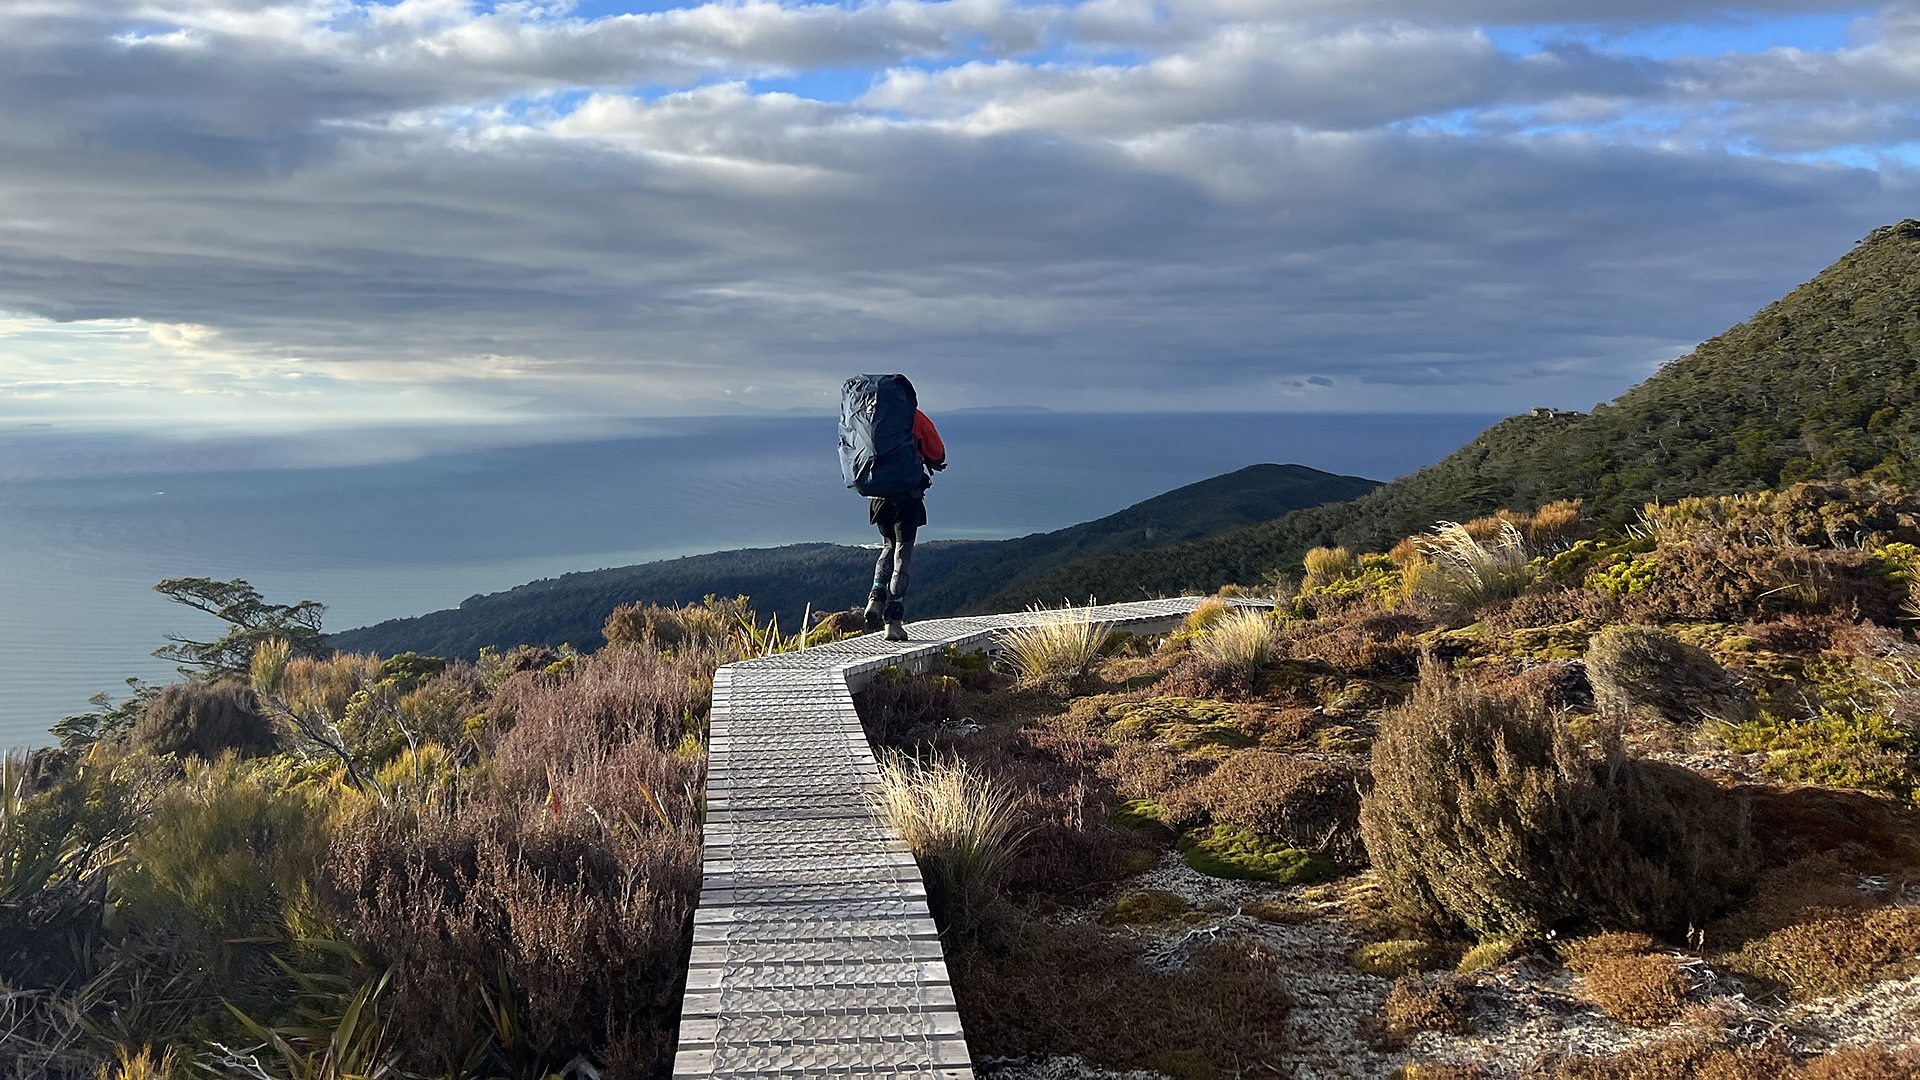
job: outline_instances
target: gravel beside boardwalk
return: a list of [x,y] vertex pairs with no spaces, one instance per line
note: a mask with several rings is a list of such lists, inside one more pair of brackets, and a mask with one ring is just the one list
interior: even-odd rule
[[[912,623],[909,642],[886,642],[877,634],[727,666],[716,674],[712,706],[704,872],[674,1072],[677,1078],[895,1074],[969,1078],[971,1062],[921,876],[908,847],[874,812],[869,799],[879,783],[878,767],[854,707],[852,692],[886,666],[926,669],[948,647],[987,649],[998,632],[1047,618],[1045,612]],[[1084,609],[1116,629],[1155,633],[1175,627],[1201,598],[1181,598]]]

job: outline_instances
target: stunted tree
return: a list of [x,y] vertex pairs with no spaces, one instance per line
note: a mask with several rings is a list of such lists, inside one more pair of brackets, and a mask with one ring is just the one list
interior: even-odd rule
[[169,644],[155,651],[154,656],[180,663],[182,672],[210,679],[247,678],[257,648],[266,641],[285,641],[293,657],[324,657],[328,652],[321,630],[326,605],[308,599],[289,605],[269,604],[246,580],[217,581],[203,576],[166,579],[155,586],[155,590],[176,602],[211,615],[229,625],[226,633],[211,641],[199,641],[173,634],[167,635]]

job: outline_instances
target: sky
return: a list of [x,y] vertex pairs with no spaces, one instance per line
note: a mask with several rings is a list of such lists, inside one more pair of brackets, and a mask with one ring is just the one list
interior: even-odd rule
[[1604,401],[1819,271],[1874,227],[1920,214],[1920,0],[1877,7],[1821,0],[992,0],[678,3],[613,0],[0,0],[0,424],[281,429],[829,408],[846,374],[908,371],[931,409],[1011,405],[1077,410],[1499,411]]

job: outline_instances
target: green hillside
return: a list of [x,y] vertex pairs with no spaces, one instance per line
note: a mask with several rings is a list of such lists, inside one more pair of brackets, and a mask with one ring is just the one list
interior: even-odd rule
[[[330,635],[330,642],[339,649],[387,654],[410,650],[441,656],[473,656],[484,646],[506,648],[522,643],[598,647],[605,618],[616,606],[642,599],[663,604],[696,602],[708,594],[752,596],[759,612],[778,615],[790,627],[811,607],[816,611],[844,608],[866,593],[875,553],[860,547],[820,543],[724,552],[564,576],[466,600],[456,608]],[[1203,537],[1324,502],[1346,500],[1379,486],[1376,481],[1328,473],[1298,465],[1263,464],[1182,487],[1093,522],[1005,541],[927,543],[917,552],[911,611],[917,618],[963,611],[1008,584],[1032,579],[1081,558]]]
[[1582,498],[1602,522],[1622,523],[1649,500],[1746,491],[1863,474],[1913,482],[1920,476],[1920,220],[1878,229],[1817,278],[1590,414],[1506,419],[1445,460],[1347,503],[1319,506],[1201,540],[1085,559],[985,598],[979,607],[1004,610],[1035,600],[1095,596],[1107,601],[1259,580],[1277,568],[1294,567],[1307,548],[1330,543],[1377,551],[1442,519],[1460,519],[1567,498]]

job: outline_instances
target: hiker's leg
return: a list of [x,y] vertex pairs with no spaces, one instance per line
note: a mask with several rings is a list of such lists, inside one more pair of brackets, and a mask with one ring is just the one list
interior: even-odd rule
[[882,628],[886,608],[889,598],[887,584],[891,576],[895,545],[889,529],[884,524],[879,526],[883,541],[875,567],[872,584],[864,614],[866,626],[872,632]]
[[904,598],[908,590],[912,557],[918,528],[911,523],[903,522],[896,526],[892,546],[895,550],[889,587],[891,596],[896,602]]
[[886,525],[881,525],[880,530],[883,540],[875,566],[872,588],[875,592],[887,592],[892,575],[897,545],[893,533]]

